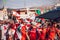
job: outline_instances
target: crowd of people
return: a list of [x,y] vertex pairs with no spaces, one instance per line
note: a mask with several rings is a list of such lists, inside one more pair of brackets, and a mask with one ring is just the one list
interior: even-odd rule
[[[0,20],[0,40],[60,40],[60,22],[56,22],[52,20],[47,20],[43,18],[35,18],[35,16],[31,16],[30,18],[20,18],[19,14],[20,15],[19,13],[18,16],[16,12],[12,12],[14,13],[10,13],[8,16],[8,19],[2,20]],[[13,14],[14,14],[14,15],[13,16]]]
[[19,22],[17,22],[11,19],[6,19],[8,20],[2,20],[4,21],[0,20],[0,30],[3,30],[1,32],[1,36],[0,40],[60,40],[60,27],[57,22],[55,22],[48,20],[40,19],[40,21],[38,21],[34,20],[34,21],[30,19],[19,19]]

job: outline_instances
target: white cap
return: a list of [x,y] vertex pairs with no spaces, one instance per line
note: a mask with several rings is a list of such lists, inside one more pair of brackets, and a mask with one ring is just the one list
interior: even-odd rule
[[36,25],[36,22],[32,22],[33,25]]

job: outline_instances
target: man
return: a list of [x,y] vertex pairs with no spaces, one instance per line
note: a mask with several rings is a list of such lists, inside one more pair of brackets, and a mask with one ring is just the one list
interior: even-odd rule
[[37,38],[36,26],[37,25],[33,23],[32,26],[32,28],[29,32],[30,40],[36,40]]
[[49,33],[49,40],[55,40],[56,34],[57,30],[56,32],[56,28],[57,24],[55,23],[54,22],[50,28]]
[[38,34],[38,40],[40,40],[41,32],[42,32],[42,28],[37,28]]
[[41,30],[40,28],[40,35],[38,40],[45,40],[46,32],[46,27],[44,25]]

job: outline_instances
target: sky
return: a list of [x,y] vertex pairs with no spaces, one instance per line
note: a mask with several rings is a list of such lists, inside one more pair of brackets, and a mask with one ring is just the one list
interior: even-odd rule
[[[42,6],[46,5],[45,6],[49,5],[47,6],[51,5],[55,5],[57,2],[57,0],[6,0],[6,3],[4,5],[5,8],[18,8],[31,7],[38,7],[44,5]],[[3,5],[3,4],[2,0],[0,0],[0,9]]]
[[4,7],[3,6],[3,2],[4,1],[0,0],[0,8]]

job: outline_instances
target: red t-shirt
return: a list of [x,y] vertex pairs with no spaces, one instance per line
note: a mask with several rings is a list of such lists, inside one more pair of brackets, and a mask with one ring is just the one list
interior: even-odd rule
[[55,28],[51,28],[50,31],[49,36],[52,40],[53,39],[55,38],[55,34],[56,34]]
[[40,38],[40,39],[44,40],[46,35],[46,28],[44,28],[41,33]]
[[36,28],[33,28],[30,32],[30,40],[36,40]]
[[40,40],[41,32],[42,32],[42,28],[38,28],[37,30],[38,32],[38,40]]

